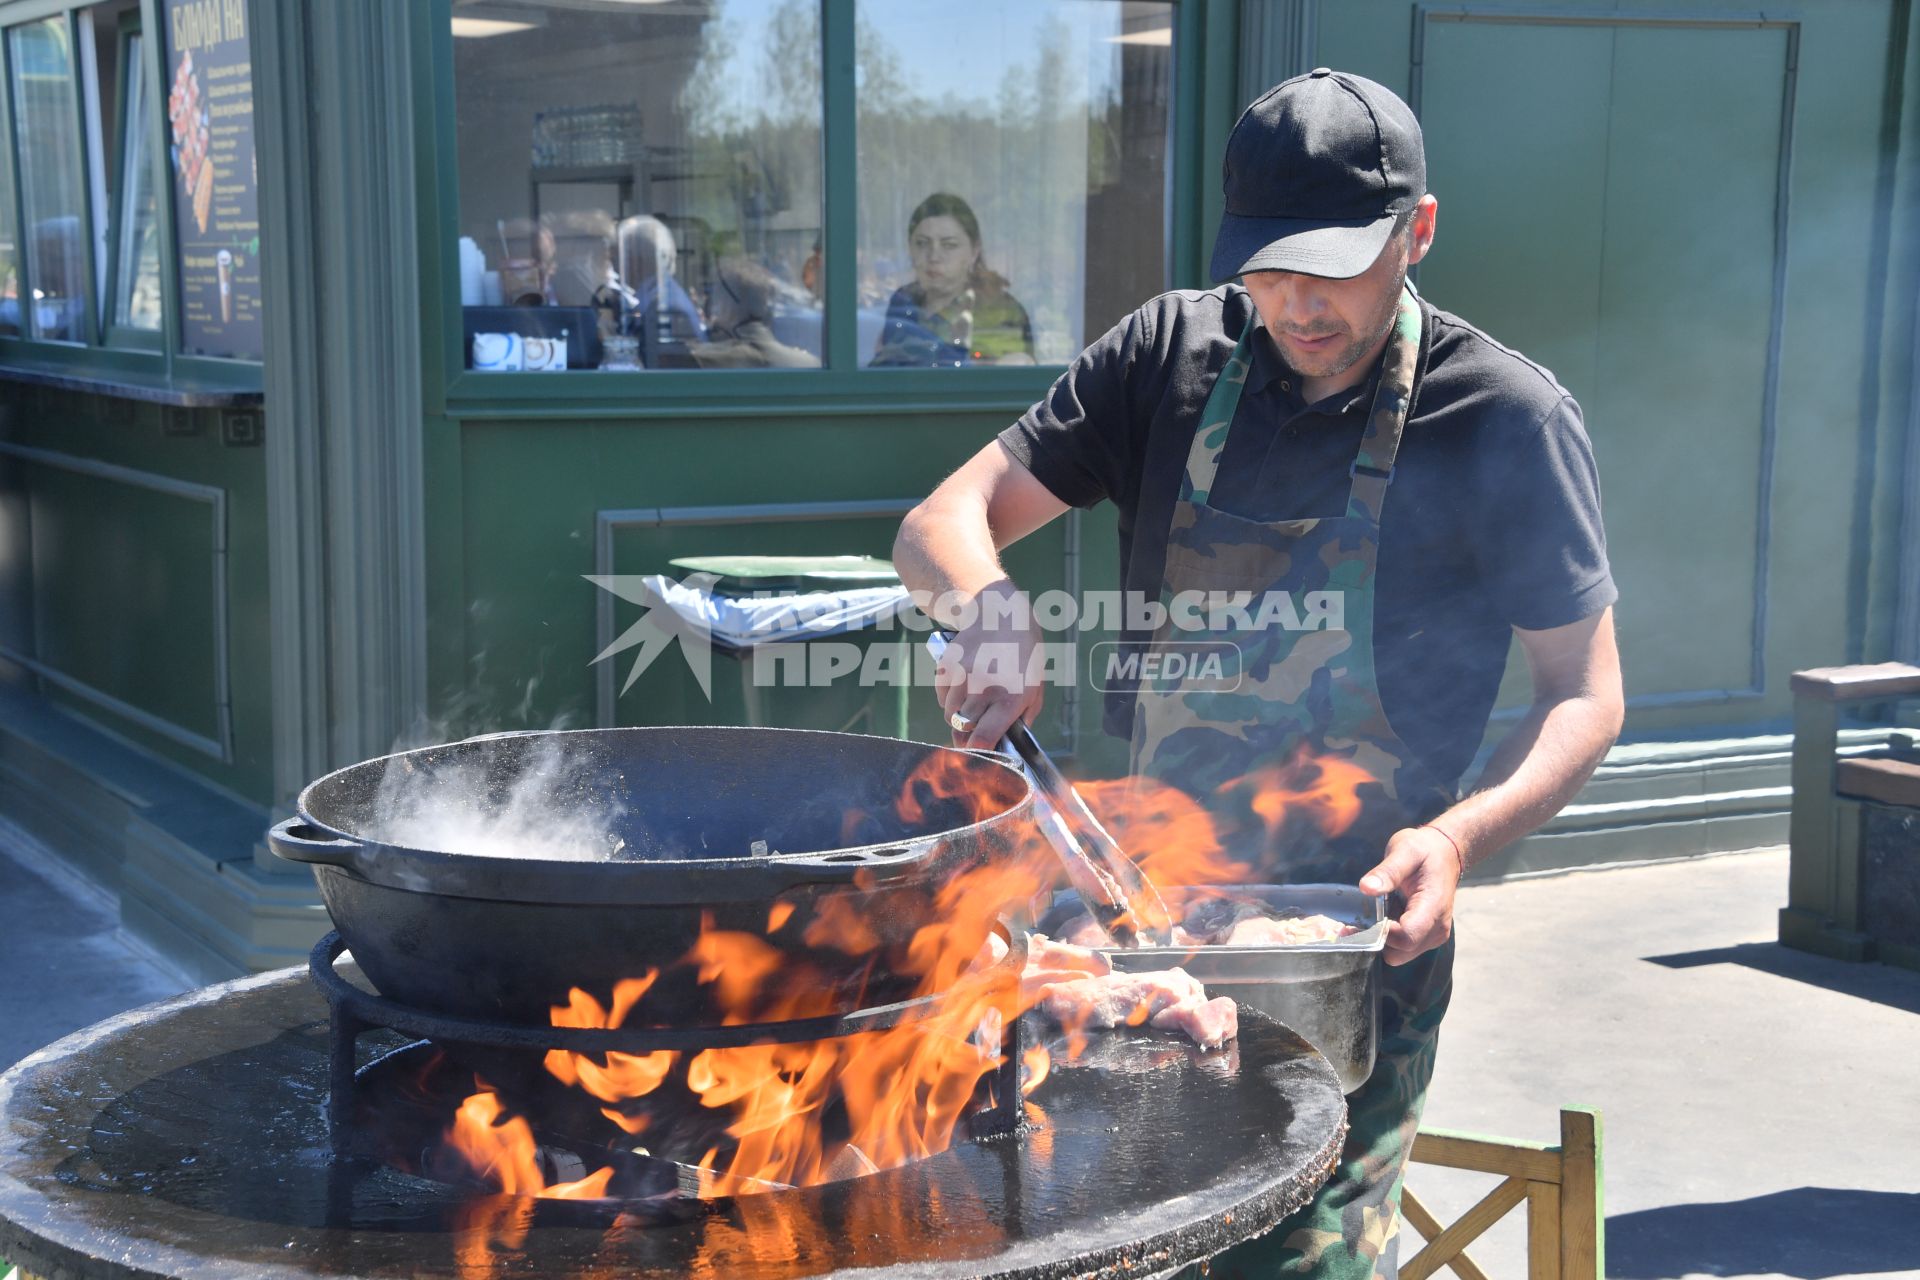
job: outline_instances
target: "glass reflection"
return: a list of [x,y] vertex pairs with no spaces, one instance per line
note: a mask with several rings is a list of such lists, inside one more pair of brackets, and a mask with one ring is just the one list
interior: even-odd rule
[[67,17],[62,15],[16,26],[8,31],[21,196],[27,230],[25,249],[31,298],[26,300],[31,336],[42,339],[81,342],[87,339],[88,254],[82,213],[84,193],[75,91],[75,59]]
[[860,341],[862,363],[913,367],[1066,362],[1091,338],[1166,286],[1173,6],[1163,0],[978,0],[960,7],[938,0],[856,0]]
[[907,236],[915,279],[895,291],[887,303],[886,321],[871,362],[877,365],[936,366],[978,363],[1033,363],[1035,347],[1031,322],[1026,309],[1011,293],[1006,279],[986,266],[979,221],[965,199],[949,193],[935,193],[920,204],[909,218]]
[[568,0],[456,0],[452,8],[461,238],[459,280],[468,367],[483,370],[686,369],[818,365],[821,348],[822,301],[804,273],[823,231],[819,0],[676,0],[672,4]]
[[22,332],[20,261],[12,158],[0,144],[0,335],[17,336]]

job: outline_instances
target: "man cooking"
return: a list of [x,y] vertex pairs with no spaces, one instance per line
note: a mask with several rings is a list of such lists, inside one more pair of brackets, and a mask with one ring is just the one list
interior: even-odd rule
[[[996,553],[1067,511],[1109,500],[1118,508],[1124,590],[1163,604],[1187,593],[1250,593],[1254,606],[1238,615],[1189,611],[1133,644],[1230,641],[1241,657],[1236,689],[1195,676],[1153,679],[1107,701],[1107,729],[1130,740],[1132,770],[1215,802],[1236,779],[1310,755],[1347,759],[1370,775],[1356,822],[1291,862],[1267,869],[1277,881],[1340,880],[1392,899],[1376,1071],[1350,1099],[1350,1133],[1340,1166],[1312,1204],[1268,1235],[1213,1260],[1212,1277],[1392,1275],[1400,1174],[1421,1110],[1450,989],[1454,892],[1463,870],[1542,825],[1577,792],[1621,728],[1623,707],[1597,477],[1579,407],[1548,371],[1415,294],[1406,276],[1434,244],[1437,202],[1427,193],[1422,133],[1409,107],[1379,83],[1322,68],[1279,85],[1246,109],[1229,138],[1211,292],[1175,291],[1148,302],[1089,347],[1041,400],[908,515],[894,549],[897,568],[956,632],[935,684],[960,742],[991,747],[1015,718],[1035,716],[1043,695],[1028,663],[1042,639]],[[1532,674],[1532,700],[1464,800],[1459,786],[1484,734],[1513,636]],[[1260,603],[1282,593],[1310,607],[1267,612],[1268,625],[1246,625]]]

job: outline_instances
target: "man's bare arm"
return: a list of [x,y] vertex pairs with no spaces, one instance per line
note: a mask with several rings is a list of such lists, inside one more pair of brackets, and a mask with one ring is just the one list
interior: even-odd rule
[[1390,930],[1386,952],[1389,963],[1403,963],[1445,942],[1451,933],[1454,891],[1463,869],[1541,827],[1577,794],[1620,732],[1625,706],[1610,608],[1590,619],[1538,632],[1514,628],[1532,675],[1534,694],[1528,712],[1496,750],[1474,793],[1423,827],[1401,830],[1390,839],[1384,860],[1361,880],[1361,888],[1376,895],[1399,891],[1406,905]]
[[1624,700],[1611,608],[1592,618],[1563,627],[1540,631],[1515,630],[1532,676],[1535,697],[1526,714],[1495,751],[1473,794],[1434,821],[1458,843],[1468,867],[1539,828],[1574,798],[1617,737],[1624,719]]
[[997,553],[1069,510],[996,439],[973,456],[905,517],[893,548],[894,562],[903,582],[912,590],[922,591],[937,600],[944,596],[970,596],[1005,578]]
[[[957,631],[945,662],[935,684],[945,713],[963,715],[976,726],[956,739],[974,746],[993,746],[1016,718],[1037,714],[1041,704],[1040,687],[978,676],[982,657],[996,652],[991,646],[1006,646],[1021,671],[1039,638],[1025,616],[1025,602],[1000,563],[998,552],[1069,510],[996,439],[979,451],[906,516],[893,547],[894,564],[904,584],[929,600],[934,620]],[[1015,616],[1012,624],[994,621],[1003,611],[980,607],[990,598]]]

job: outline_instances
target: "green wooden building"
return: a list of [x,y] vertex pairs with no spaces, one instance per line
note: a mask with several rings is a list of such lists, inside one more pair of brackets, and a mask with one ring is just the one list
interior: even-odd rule
[[[118,892],[127,926],[207,977],[295,962],[325,924],[308,876],[266,853],[261,834],[307,780],[404,743],[522,727],[699,722],[738,713],[660,663],[633,685],[595,657],[634,614],[587,577],[665,573],[677,557],[738,553],[885,554],[906,507],[1040,395],[1072,354],[1134,306],[1168,287],[1204,287],[1224,139],[1240,107],[1272,82],[1324,63],[1392,85],[1422,116],[1441,225],[1420,289],[1551,367],[1584,404],[1605,488],[1631,711],[1625,738],[1577,804],[1489,873],[1747,847],[1784,840],[1792,669],[1920,655],[1920,412],[1914,388],[1920,270],[1920,54],[1909,0],[1810,0],[1764,11],[1734,2],[1425,4],[1399,0],[119,0],[0,0],[0,814]],[[1009,556],[1025,586],[1083,591],[1114,585],[1118,557],[1110,510],[1063,520]],[[981,247],[965,303],[979,330],[925,333],[905,303],[940,282],[938,229]],[[1052,698],[1041,734],[1092,773],[1120,766],[1090,690]],[[971,218],[912,216],[935,192],[960,196]]]

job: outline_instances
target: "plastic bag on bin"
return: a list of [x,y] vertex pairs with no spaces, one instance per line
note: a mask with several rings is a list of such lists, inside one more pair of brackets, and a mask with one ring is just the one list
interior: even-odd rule
[[661,574],[643,580],[648,592],[692,625],[707,632],[715,645],[728,650],[748,650],[760,645],[828,637],[862,629],[899,615],[912,604],[907,587],[894,585],[755,597],[717,595],[707,584],[712,576],[695,574],[687,582],[677,582]]

